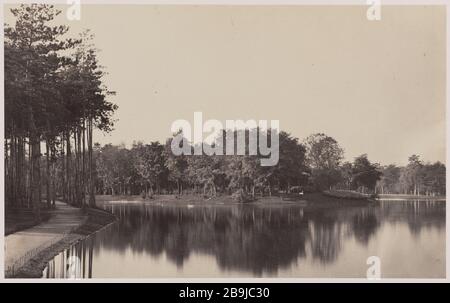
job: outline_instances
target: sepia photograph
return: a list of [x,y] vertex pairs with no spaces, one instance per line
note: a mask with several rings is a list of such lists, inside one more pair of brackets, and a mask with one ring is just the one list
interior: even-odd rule
[[360,5],[204,4],[104,3],[21,1],[3,4],[3,153],[3,250],[4,278],[14,280],[30,279],[57,280],[241,278],[396,280],[446,280],[446,201],[447,5],[380,5],[379,1],[361,1]]

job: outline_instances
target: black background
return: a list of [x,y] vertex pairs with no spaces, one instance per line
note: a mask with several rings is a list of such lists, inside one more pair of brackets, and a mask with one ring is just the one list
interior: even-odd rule
[[[439,300],[447,301],[449,295],[447,283],[426,283],[422,284],[416,283],[382,283],[376,282],[348,284],[344,283],[320,283],[316,284],[308,283],[271,283],[169,283],[165,284],[159,283],[65,283],[2,283],[1,288],[1,295],[3,303],[13,300],[23,301],[27,300],[53,302],[75,301],[80,302],[122,302],[126,303],[157,302],[280,302],[324,302],[391,302],[396,299],[400,303],[416,300],[426,302]],[[213,289],[222,293],[224,287],[240,287],[266,287],[270,289],[270,298],[249,298],[245,300],[237,298],[223,298],[215,296],[209,301],[203,298],[179,298],[180,289],[186,289],[186,287],[193,289]]]

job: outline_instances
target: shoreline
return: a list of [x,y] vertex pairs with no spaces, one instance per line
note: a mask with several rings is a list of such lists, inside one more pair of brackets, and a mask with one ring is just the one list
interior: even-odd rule
[[24,206],[5,208],[5,226],[4,235],[5,237],[12,234],[31,228],[41,223],[47,222],[52,215],[54,208],[48,209],[46,204],[42,203],[41,208],[41,221],[38,223],[35,222],[34,215],[31,209],[23,207]]
[[325,191],[321,194],[328,197],[338,199],[344,199],[358,201],[365,201],[369,202],[382,201],[412,201],[410,200],[419,201],[446,201],[446,196],[433,196],[419,195],[397,194],[363,194],[355,191],[341,190],[335,190],[333,191]]
[[[196,195],[188,194],[182,196],[176,197],[176,195],[155,195],[153,199],[143,199],[137,195],[128,196],[120,195],[112,196],[110,195],[100,196],[97,203],[101,208],[105,205],[137,205],[141,204],[156,205],[179,206],[223,206],[238,205],[271,206],[295,205],[295,204],[307,206],[324,206],[328,205],[341,206],[368,205],[383,201],[404,201],[420,199],[422,197],[403,197],[399,199],[383,197],[359,196],[346,197],[348,195],[340,196],[324,192],[315,192],[313,193],[305,193],[304,196],[296,200],[288,201],[282,200],[280,196],[271,196],[257,197],[256,201],[248,202],[237,202],[232,200],[230,196],[226,195],[221,195],[208,199]],[[425,202],[430,201],[446,202],[446,197],[431,197],[422,200]]]
[[117,218],[112,214],[106,211],[97,208],[95,209],[87,209],[87,219],[83,222],[75,229],[66,235],[62,235],[62,238],[45,248],[25,262],[25,263],[16,270],[11,273],[5,273],[5,278],[9,279],[22,278],[28,279],[29,278],[41,278],[43,271],[51,259],[66,249],[80,241],[85,239],[106,227],[115,222]]
[[376,198],[376,195],[372,194],[365,194],[361,193],[351,190],[326,190],[322,192],[323,195],[328,197],[338,199],[342,199],[356,201],[370,202],[374,202]]
[[119,205],[128,204],[126,205],[139,204],[181,206],[218,206],[241,205],[268,206],[277,206],[298,204],[301,205],[354,205],[352,204],[360,205],[374,202],[375,200],[370,200],[365,197],[356,199],[354,198],[338,197],[319,192],[312,193],[306,193],[297,200],[282,200],[282,197],[277,195],[270,196],[258,197],[255,201],[247,202],[239,202],[232,200],[231,196],[227,195],[220,195],[207,199],[205,199],[201,196],[189,194],[177,197],[176,195],[155,195],[153,199],[143,199],[139,196],[125,196],[121,195],[113,196],[101,196],[98,200],[98,205],[102,207],[107,204],[110,205]]
[[427,201],[446,201],[446,196],[434,196],[420,195],[400,194],[379,194],[377,200],[382,201],[389,201],[387,200],[396,201],[416,200]]

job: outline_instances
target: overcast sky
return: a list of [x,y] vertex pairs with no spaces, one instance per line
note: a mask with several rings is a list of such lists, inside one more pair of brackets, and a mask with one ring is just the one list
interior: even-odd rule
[[[193,120],[193,111],[202,111],[205,119],[276,119],[280,121],[280,128],[301,139],[313,133],[323,132],[335,138],[345,150],[346,159],[350,160],[363,153],[367,153],[370,160],[384,164],[393,163],[404,164],[411,153],[419,154],[426,161],[445,161],[445,7],[382,7],[381,21],[367,21],[365,7],[326,7],[186,6],[84,5],[80,21],[67,21],[62,13],[60,20],[71,27],[73,33],[89,27],[96,36],[95,43],[101,51],[99,58],[109,74],[105,79],[108,86],[118,94],[110,100],[120,106],[114,118],[118,119],[113,132],[107,135],[97,134],[95,140],[100,143],[131,144],[134,140],[163,141],[169,136],[171,123],[176,119]],[[12,21],[5,9],[6,21]]]

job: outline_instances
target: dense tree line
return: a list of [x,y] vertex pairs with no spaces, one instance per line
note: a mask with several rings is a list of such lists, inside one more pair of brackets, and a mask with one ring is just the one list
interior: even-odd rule
[[[175,193],[180,195],[186,192],[201,194],[207,196],[214,196],[220,193],[230,194],[240,190],[253,196],[257,193],[272,194],[273,188],[286,190],[291,186],[307,183],[309,170],[305,163],[305,157],[306,151],[304,146],[286,132],[280,132],[279,137],[280,152],[278,166],[261,166],[259,160],[261,156],[237,155],[185,155],[175,156],[171,149],[171,139],[168,139],[164,145],[157,142],[146,144],[136,141],[130,149],[120,146],[106,145],[102,147],[97,144],[95,151],[98,178],[97,183],[98,193],[109,194],[142,194],[150,197],[155,193]],[[248,140],[245,148],[248,150]],[[193,150],[194,146],[188,147]]]
[[445,195],[446,191],[446,168],[444,164],[439,162],[431,163],[425,163],[416,155],[412,155],[409,159],[408,165],[401,167],[394,165],[389,165],[381,168],[382,175],[380,180],[377,184],[377,191],[380,193],[384,193],[388,194],[393,193],[423,195]]
[[94,47],[91,42],[92,36],[88,31],[84,32],[76,40],[65,37],[70,28],[62,25],[54,25],[54,19],[62,12],[50,5],[40,4],[21,5],[11,10],[15,18],[15,24],[5,24],[4,46],[5,56],[5,193],[7,206],[32,207],[38,221],[40,217],[40,204],[43,196],[49,208],[55,202],[57,195],[61,195],[63,200],[78,206],[95,205],[93,143],[92,134],[95,127],[108,132],[112,125],[111,116],[117,106],[107,101],[107,96],[113,94],[102,83],[103,72],[99,65]]
[[445,165],[439,162],[431,163],[423,163],[417,155],[413,155],[408,159],[409,163],[405,166],[397,166],[393,164],[385,166],[375,163],[370,162],[366,154],[356,157],[353,162],[342,162],[344,155],[344,151],[334,139],[324,134],[314,134],[307,138],[304,143],[307,148],[307,160],[312,172],[310,180],[315,189],[321,190],[334,188],[337,189],[356,190],[365,193],[392,194],[435,195],[445,195],[446,170]]
[[[261,166],[258,160],[260,156],[185,155],[175,156],[171,150],[171,138],[164,144],[155,141],[148,144],[136,141],[129,150],[123,145],[117,146],[109,144],[104,146],[96,145],[95,152],[97,175],[96,189],[98,194],[142,195],[148,197],[162,193],[174,193],[180,195],[184,193],[195,193],[208,197],[239,192],[250,197],[257,195],[271,195],[280,191],[288,191],[294,186],[299,186],[308,191],[318,191],[330,189],[356,190],[365,193],[398,193],[430,195],[445,195],[445,165],[438,162],[431,164],[423,164],[417,156],[412,156],[408,165],[404,167],[392,165],[384,167],[370,161],[366,154],[356,157],[353,162],[343,162],[344,151],[335,139],[324,134],[313,134],[301,142],[283,130],[279,135],[280,160],[276,166],[268,167]],[[249,130],[246,134],[248,151]]]

